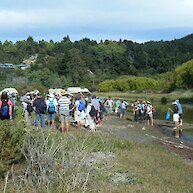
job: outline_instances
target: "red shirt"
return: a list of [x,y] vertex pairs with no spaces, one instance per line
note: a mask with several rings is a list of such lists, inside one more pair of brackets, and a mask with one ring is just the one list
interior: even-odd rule
[[1,100],[0,101],[0,107],[1,109],[2,101],[3,100],[8,100],[8,106],[12,106],[12,102],[8,99],[3,99]]

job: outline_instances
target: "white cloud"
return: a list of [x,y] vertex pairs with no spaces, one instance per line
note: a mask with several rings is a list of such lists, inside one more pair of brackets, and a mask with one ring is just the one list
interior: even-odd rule
[[119,37],[123,36],[132,37],[134,32],[140,32],[171,29],[175,29],[173,33],[177,33],[175,30],[181,28],[193,29],[192,21],[193,21],[193,0],[111,0],[57,0],[53,1],[49,0],[19,0],[15,1],[9,0],[4,0],[1,2],[0,15],[0,25],[1,29],[6,35],[6,28],[10,28],[13,32],[19,28],[23,30],[23,33],[30,33],[30,29],[34,28],[36,36],[46,35],[50,32],[50,36],[61,33],[61,34],[70,32],[75,37],[89,34],[94,36],[98,33],[102,37]]

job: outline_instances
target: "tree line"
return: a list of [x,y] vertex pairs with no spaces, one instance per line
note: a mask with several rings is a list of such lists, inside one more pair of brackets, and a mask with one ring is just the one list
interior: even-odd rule
[[[186,76],[186,85],[179,77],[179,71],[176,77],[171,77],[170,72],[173,76],[177,67],[193,58],[193,34],[192,34],[182,38],[169,41],[151,41],[143,43],[138,43],[126,40],[113,41],[109,40],[98,42],[86,38],[72,42],[68,36],[64,37],[61,42],[47,41],[41,40],[37,42],[30,36],[25,40],[14,42],[6,40],[4,43],[0,42],[0,63],[9,63],[20,64],[26,59],[33,55],[38,54],[37,60],[31,65],[31,69],[23,71],[19,70],[13,70],[6,74],[6,70],[1,70],[0,83],[0,87],[5,87],[4,84],[9,85],[10,78],[12,84],[21,84],[24,88],[26,83],[29,87],[29,83],[37,86],[50,87],[83,86],[85,86],[95,91],[100,83],[106,80],[113,80],[123,76],[156,78],[159,77],[159,81],[164,80],[171,84],[167,87],[181,87],[190,88],[192,87],[190,71]],[[137,86],[126,86],[123,88],[116,86],[117,89],[123,90],[127,88],[134,88]],[[154,80],[153,84],[158,85]],[[146,79],[147,86],[149,83]],[[181,77],[185,77],[184,73]]]

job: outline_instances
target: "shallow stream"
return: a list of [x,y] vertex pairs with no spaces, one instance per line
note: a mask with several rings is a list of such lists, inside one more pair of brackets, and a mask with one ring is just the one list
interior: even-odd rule
[[[188,124],[188,128],[186,128],[184,127],[183,131],[180,138],[181,140],[189,142],[193,144],[193,108],[191,104],[191,106],[189,105],[185,105],[183,106],[182,104],[183,112],[183,123],[187,123]],[[170,108],[172,109],[172,106],[163,105],[159,108],[160,107],[156,108],[156,113],[155,111],[154,118],[156,119],[165,120],[166,113],[169,107]],[[170,116],[170,120],[168,121],[172,121],[172,116]],[[191,126],[192,124],[192,128]]]

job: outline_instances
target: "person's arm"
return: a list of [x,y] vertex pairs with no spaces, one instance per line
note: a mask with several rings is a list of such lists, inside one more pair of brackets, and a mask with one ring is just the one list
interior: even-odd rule
[[[55,97],[53,103],[54,101],[55,110],[56,114],[58,114],[58,109],[59,111],[58,106],[59,108],[58,102],[56,98]],[[49,103],[47,106],[48,108]]]
[[170,114],[173,114],[173,110],[169,108],[168,110],[172,113]]
[[74,106],[68,111],[73,111],[75,108],[76,110],[76,108],[79,104],[79,102],[75,101]]
[[12,118],[12,103],[9,99],[8,101],[9,109],[9,114],[11,120]]
[[76,102],[71,109],[70,108],[69,112],[74,110],[76,107]]

